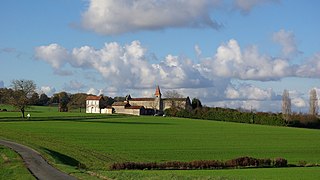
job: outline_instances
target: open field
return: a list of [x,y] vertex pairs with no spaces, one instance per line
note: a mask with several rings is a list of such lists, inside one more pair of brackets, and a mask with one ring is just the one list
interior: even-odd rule
[[[151,162],[174,161],[211,160],[209,159],[225,160],[243,156],[250,156],[258,158],[272,158],[281,157],[286,158],[289,162],[297,164],[301,160],[309,163],[320,164],[320,130],[315,130],[255,125],[175,118],[146,116],[147,117],[139,117],[116,115],[93,115],[81,113],[59,113],[46,107],[37,107],[31,110],[31,120],[21,120],[19,112],[0,112],[0,137],[18,142],[29,146],[39,151],[57,167],[77,176],[87,177],[83,170],[76,170],[77,165],[85,168],[93,174],[115,178],[160,178],[188,178],[201,177],[207,179],[219,179],[227,177],[228,179],[248,177],[254,179],[260,179],[275,176],[286,177],[290,175],[297,177],[302,176],[306,178],[320,177],[319,168],[298,168],[227,170],[181,171],[108,171],[108,165],[114,162],[122,161]],[[296,176],[294,172],[299,172]]]

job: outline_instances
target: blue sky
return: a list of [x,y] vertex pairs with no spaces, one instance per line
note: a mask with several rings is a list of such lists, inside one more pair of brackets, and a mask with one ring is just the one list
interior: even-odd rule
[[57,0],[53,1],[45,0],[24,1],[3,0],[0,7],[1,26],[0,31],[0,87],[9,87],[12,79],[31,79],[35,81],[39,91],[50,95],[62,91],[74,92],[101,93],[111,96],[123,96],[130,93],[134,96],[152,96],[156,85],[160,85],[162,91],[174,89],[187,96],[200,98],[205,105],[249,109],[253,108],[263,111],[281,111],[281,95],[284,89],[289,89],[294,111],[308,111],[309,89],[316,88],[320,93],[320,43],[319,38],[320,26],[318,22],[320,2],[315,0],[306,1],[300,0],[186,0],[141,0],[135,1],[125,0],[121,1],[111,0]]

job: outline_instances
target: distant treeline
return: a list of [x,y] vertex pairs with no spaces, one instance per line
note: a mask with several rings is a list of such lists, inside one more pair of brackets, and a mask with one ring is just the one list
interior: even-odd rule
[[222,121],[232,122],[245,123],[257,124],[279,126],[301,127],[308,128],[320,128],[320,121],[318,117],[312,115],[302,114],[291,114],[289,120],[284,119],[281,113],[250,112],[242,111],[235,109],[224,108],[216,107],[198,107],[188,111],[184,109],[171,108],[165,110],[165,114],[168,116],[188,118],[199,119]]

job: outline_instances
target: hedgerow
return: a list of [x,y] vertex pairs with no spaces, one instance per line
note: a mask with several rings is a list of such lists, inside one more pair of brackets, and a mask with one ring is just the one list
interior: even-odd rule
[[216,160],[200,160],[188,162],[174,161],[156,163],[158,162],[123,162],[113,163],[110,167],[111,170],[185,170],[208,169],[217,169],[234,168],[257,167],[288,167],[287,160],[283,158],[276,158],[275,160],[267,159],[260,159],[249,157],[242,157],[226,161],[225,162]]

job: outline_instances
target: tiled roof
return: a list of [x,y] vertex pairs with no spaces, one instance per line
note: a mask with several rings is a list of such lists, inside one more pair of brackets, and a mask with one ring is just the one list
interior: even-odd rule
[[188,99],[186,98],[165,98],[161,100],[165,101],[184,101]]
[[125,102],[115,102],[111,105],[114,106],[125,106],[129,103]]
[[155,96],[161,96],[160,87],[158,85],[155,92]]
[[153,101],[156,99],[152,98],[133,98],[128,101]]
[[131,107],[126,107],[126,109],[140,109],[145,107],[143,106],[129,106]]
[[95,96],[89,95],[91,96],[87,96],[86,100],[99,100],[103,97],[101,96]]

